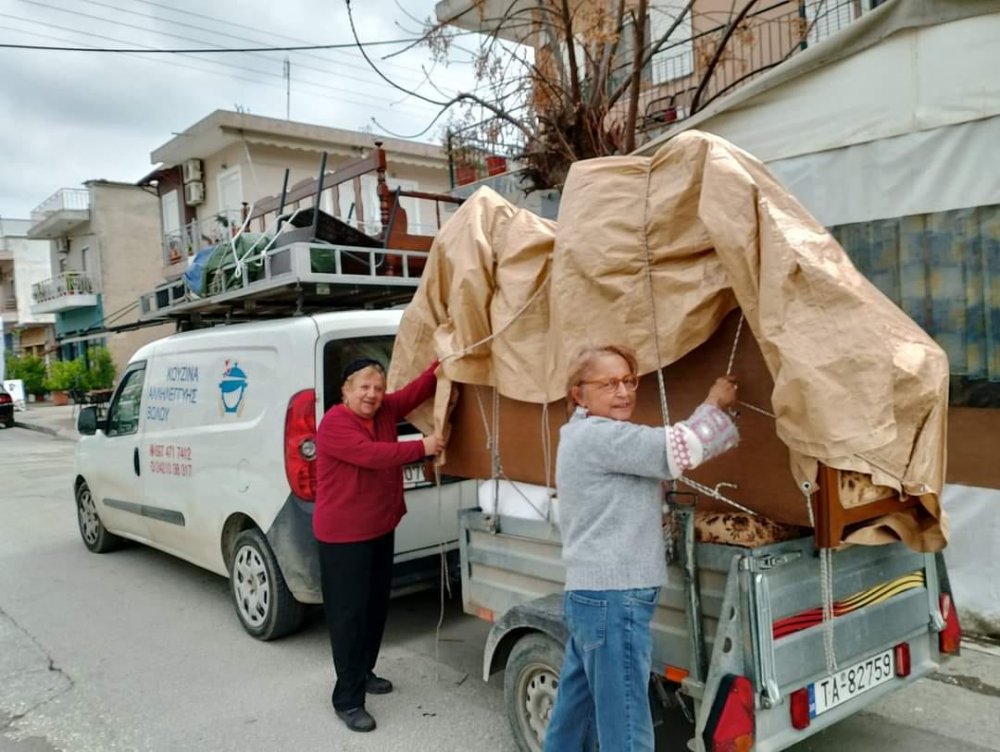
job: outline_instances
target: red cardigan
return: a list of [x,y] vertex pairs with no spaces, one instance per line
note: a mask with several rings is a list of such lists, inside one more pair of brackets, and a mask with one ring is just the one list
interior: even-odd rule
[[436,384],[436,360],[427,370],[402,389],[386,395],[372,422],[364,420],[342,404],[334,406],[324,415],[317,433],[317,489],[313,520],[314,535],[319,541],[331,543],[357,542],[377,538],[395,529],[406,510],[403,494],[402,466],[421,460],[425,454],[422,440],[398,442],[396,423],[435,393]]

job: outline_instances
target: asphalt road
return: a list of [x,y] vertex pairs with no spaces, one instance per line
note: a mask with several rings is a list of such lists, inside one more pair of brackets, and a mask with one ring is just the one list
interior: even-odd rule
[[[0,752],[80,752],[123,750],[170,752],[181,750],[430,750],[514,750],[503,707],[502,674],[485,683],[480,679],[481,651],[489,626],[463,614],[458,599],[447,602],[439,640],[434,639],[440,606],[437,592],[394,600],[379,670],[397,684],[393,694],[368,700],[380,727],[371,735],[352,734],[334,717],[329,702],[333,673],[322,615],[314,611],[301,633],[273,643],[258,643],[244,634],[232,612],[226,580],[138,544],[101,557],[87,552],[79,540],[70,490],[73,444],[16,427],[0,434]],[[793,749],[797,752],[902,750],[924,752],[1000,750],[1000,649],[988,647],[970,648],[934,679],[926,679]]]

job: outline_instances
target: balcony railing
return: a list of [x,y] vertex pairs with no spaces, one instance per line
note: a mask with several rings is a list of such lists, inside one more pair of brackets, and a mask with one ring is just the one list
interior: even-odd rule
[[32,222],[37,223],[42,221],[54,213],[62,211],[89,211],[89,193],[88,189],[63,188],[56,192],[36,207],[31,213]]
[[[864,11],[863,5],[852,0],[785,0],[753,9],[734,26],[724,25],[698,33],[689,39],[672,43],[661,49],[652,63],[650,94],[637,129],[650,135],[703,109],[713,101],[751,82],[803,50],[837,33],[855,21]],[[677,54],[692,55],[693,71],[689,77],[675,76],[681,62],[676,59]]]
[[32,297],[35,305],[46,303],[70,296],[95,296],[98,292],[98,287],[92,276],[88,272],[68,271],[57,276],[32,285]]
[[[881,4],[880,0],[860,3],[855,0],[779,0],[771,3],[757,3],[731,28],[727,23],[668,43],[657,52],[645,73],[637,129],[641,141],[652,137],[669,126],[706,107],[709,103],[754,80],[799,52],[837,33],[859,18],[862,13]],[[517,156],[524,153],[524,136],[521,130],[485,111],[483,120],[448,132],[447,147],[453,187],[504,172]],[[630,73],[629,64],[623,61],[623,66],[612,72],[605,84],[613,91]],[[592,83],[583,81],[584,89]]]
[[[517,159],[525,150],[525,134],[510,122],[492,115],[480,122],[449,131],[446,140],[446,149],[449,159],[449,168],[452,188],[493,176],[503,174],[515,168]],[[523,111],[516,110],[511,114],[516,118],[525,117]]]
[[178,230],[164,234],[163,241],[164,265],[177,263],[204,247],[217,244],[236,233],[243,222],[242,210],[228,210],[219,212],[204,219],[190,222]]

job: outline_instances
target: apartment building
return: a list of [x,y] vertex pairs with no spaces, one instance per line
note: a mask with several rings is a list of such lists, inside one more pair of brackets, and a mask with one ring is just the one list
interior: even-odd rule
[[156,284],[160,274],[160,223],[157,196],[134,184],[92,179],[81,188],[61,188],[32,211],[29,239],[48,241],[52,276],[31,285],[32,314],[54,314],[56,349],[59,359],[73,359],[92,346],[107,345],[119,373],[137,348],[148,342],[171,333],[171,327],[161,326],[130,331],[114,331],[137,321],[138,296]]
[[[281,193],[286,168],[289,172],[288,188],[318,176],[321,154],[326,152],[328,173],[369,154],[377,139],[372,134],[218,109],[154,150],[150,160],[159,166],[139,182],[156,190],[162,227],[158,252],[161,278],[171,280],[182,276],[188,261],[200,248],[217,243],[236,232],[259,199]],[[449,184],[447,155],[440,146],[389,138],[380,139],[388,155],[387,183],[390,189],[433,192],[447,191]],[[381,226],[375,173],[362,175],[321,197],[321,208],[369,234],[377,234]],[[432,234],[438,220],[432,205],[406,197],[400,201],[408,216],[410,232]]]
[[28,234],[32,223],[28,219],[0,219],[0,320],[2,332],[2,344],[0,350],[18,355],[25,354],[44,356],[54,348],[54,314],[34,314],[31,309],[31,285],[51,277],[51,262],[48,242],[29,239]]

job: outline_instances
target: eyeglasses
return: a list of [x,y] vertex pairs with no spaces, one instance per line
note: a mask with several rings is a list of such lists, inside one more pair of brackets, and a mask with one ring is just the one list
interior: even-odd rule
[[580,385],[588,384],[595,385],[599,390],[612,395],[618,391],[619,386],[624,386],[627,392],[633,392],[637,390],[639,381],[637,377],[632,375],[621,378],[615,378],[599,380],[581,380]]

